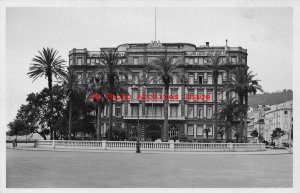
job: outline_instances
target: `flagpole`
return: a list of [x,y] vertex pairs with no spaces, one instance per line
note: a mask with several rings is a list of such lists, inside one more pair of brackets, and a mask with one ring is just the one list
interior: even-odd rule
[[155,42],[156,40],[156,6],[155,8]]

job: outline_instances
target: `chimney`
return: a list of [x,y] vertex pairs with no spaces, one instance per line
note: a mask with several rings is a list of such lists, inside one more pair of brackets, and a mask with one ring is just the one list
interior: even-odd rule
[[209,47],[209,42],[206,42],[206,46]]

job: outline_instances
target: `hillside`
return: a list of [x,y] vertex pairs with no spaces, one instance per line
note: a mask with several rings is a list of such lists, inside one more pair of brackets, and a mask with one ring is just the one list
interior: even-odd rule
[[250,107],[255,107],[258,105],[272,105],[284,102],[293,99],[293,93],[292,91],[288,91],[288,92],[267,93],[254,95],[249,95],[249,97],[248,102]]

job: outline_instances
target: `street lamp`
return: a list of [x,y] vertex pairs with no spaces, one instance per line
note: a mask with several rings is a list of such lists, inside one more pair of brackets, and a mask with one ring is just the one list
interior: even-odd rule
[[[140,111],[140,98],[138,98],[138,118],[137,133],[137,142],[136,149],[136,153],[140,153],[140,121],[139,117]],[[145,88],[145,86],[142,86],[141,89],[142,92]]]

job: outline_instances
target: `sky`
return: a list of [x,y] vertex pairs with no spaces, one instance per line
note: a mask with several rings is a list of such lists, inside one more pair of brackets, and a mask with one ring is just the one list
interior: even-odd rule
[[[86,48],[91,51],[97,51],[102,47],[114,47],[124,43],[148,43],[154,40],[155,29],[154,8],[150,7],[108,7],[86,8],[38,8],[14,7],[6,9],[6,123],[13,120],[21,104],[25,104],[27,94],[40,91],[47,86],[47,80],[43,78],[39,79],[34,82],[27,75],[32,58],[44,47],[52,47],[58,50],[63,59],[68,60],[68,52],[73,48]],[[208,42],[213,46],[224,46],[227,38],[229,46],[236,47],[240,46],[248,50],[248,67],[253,71],[265,91],[270,92],[293,88],[292,79],[293,37],[292,8],[274,7],[265,8],[253,7],[246,8],[232,7],[207,8],[201,7],[157,7],[157,39],[162,43],[184,42],[195,44],[196,46],[203,45]]]

